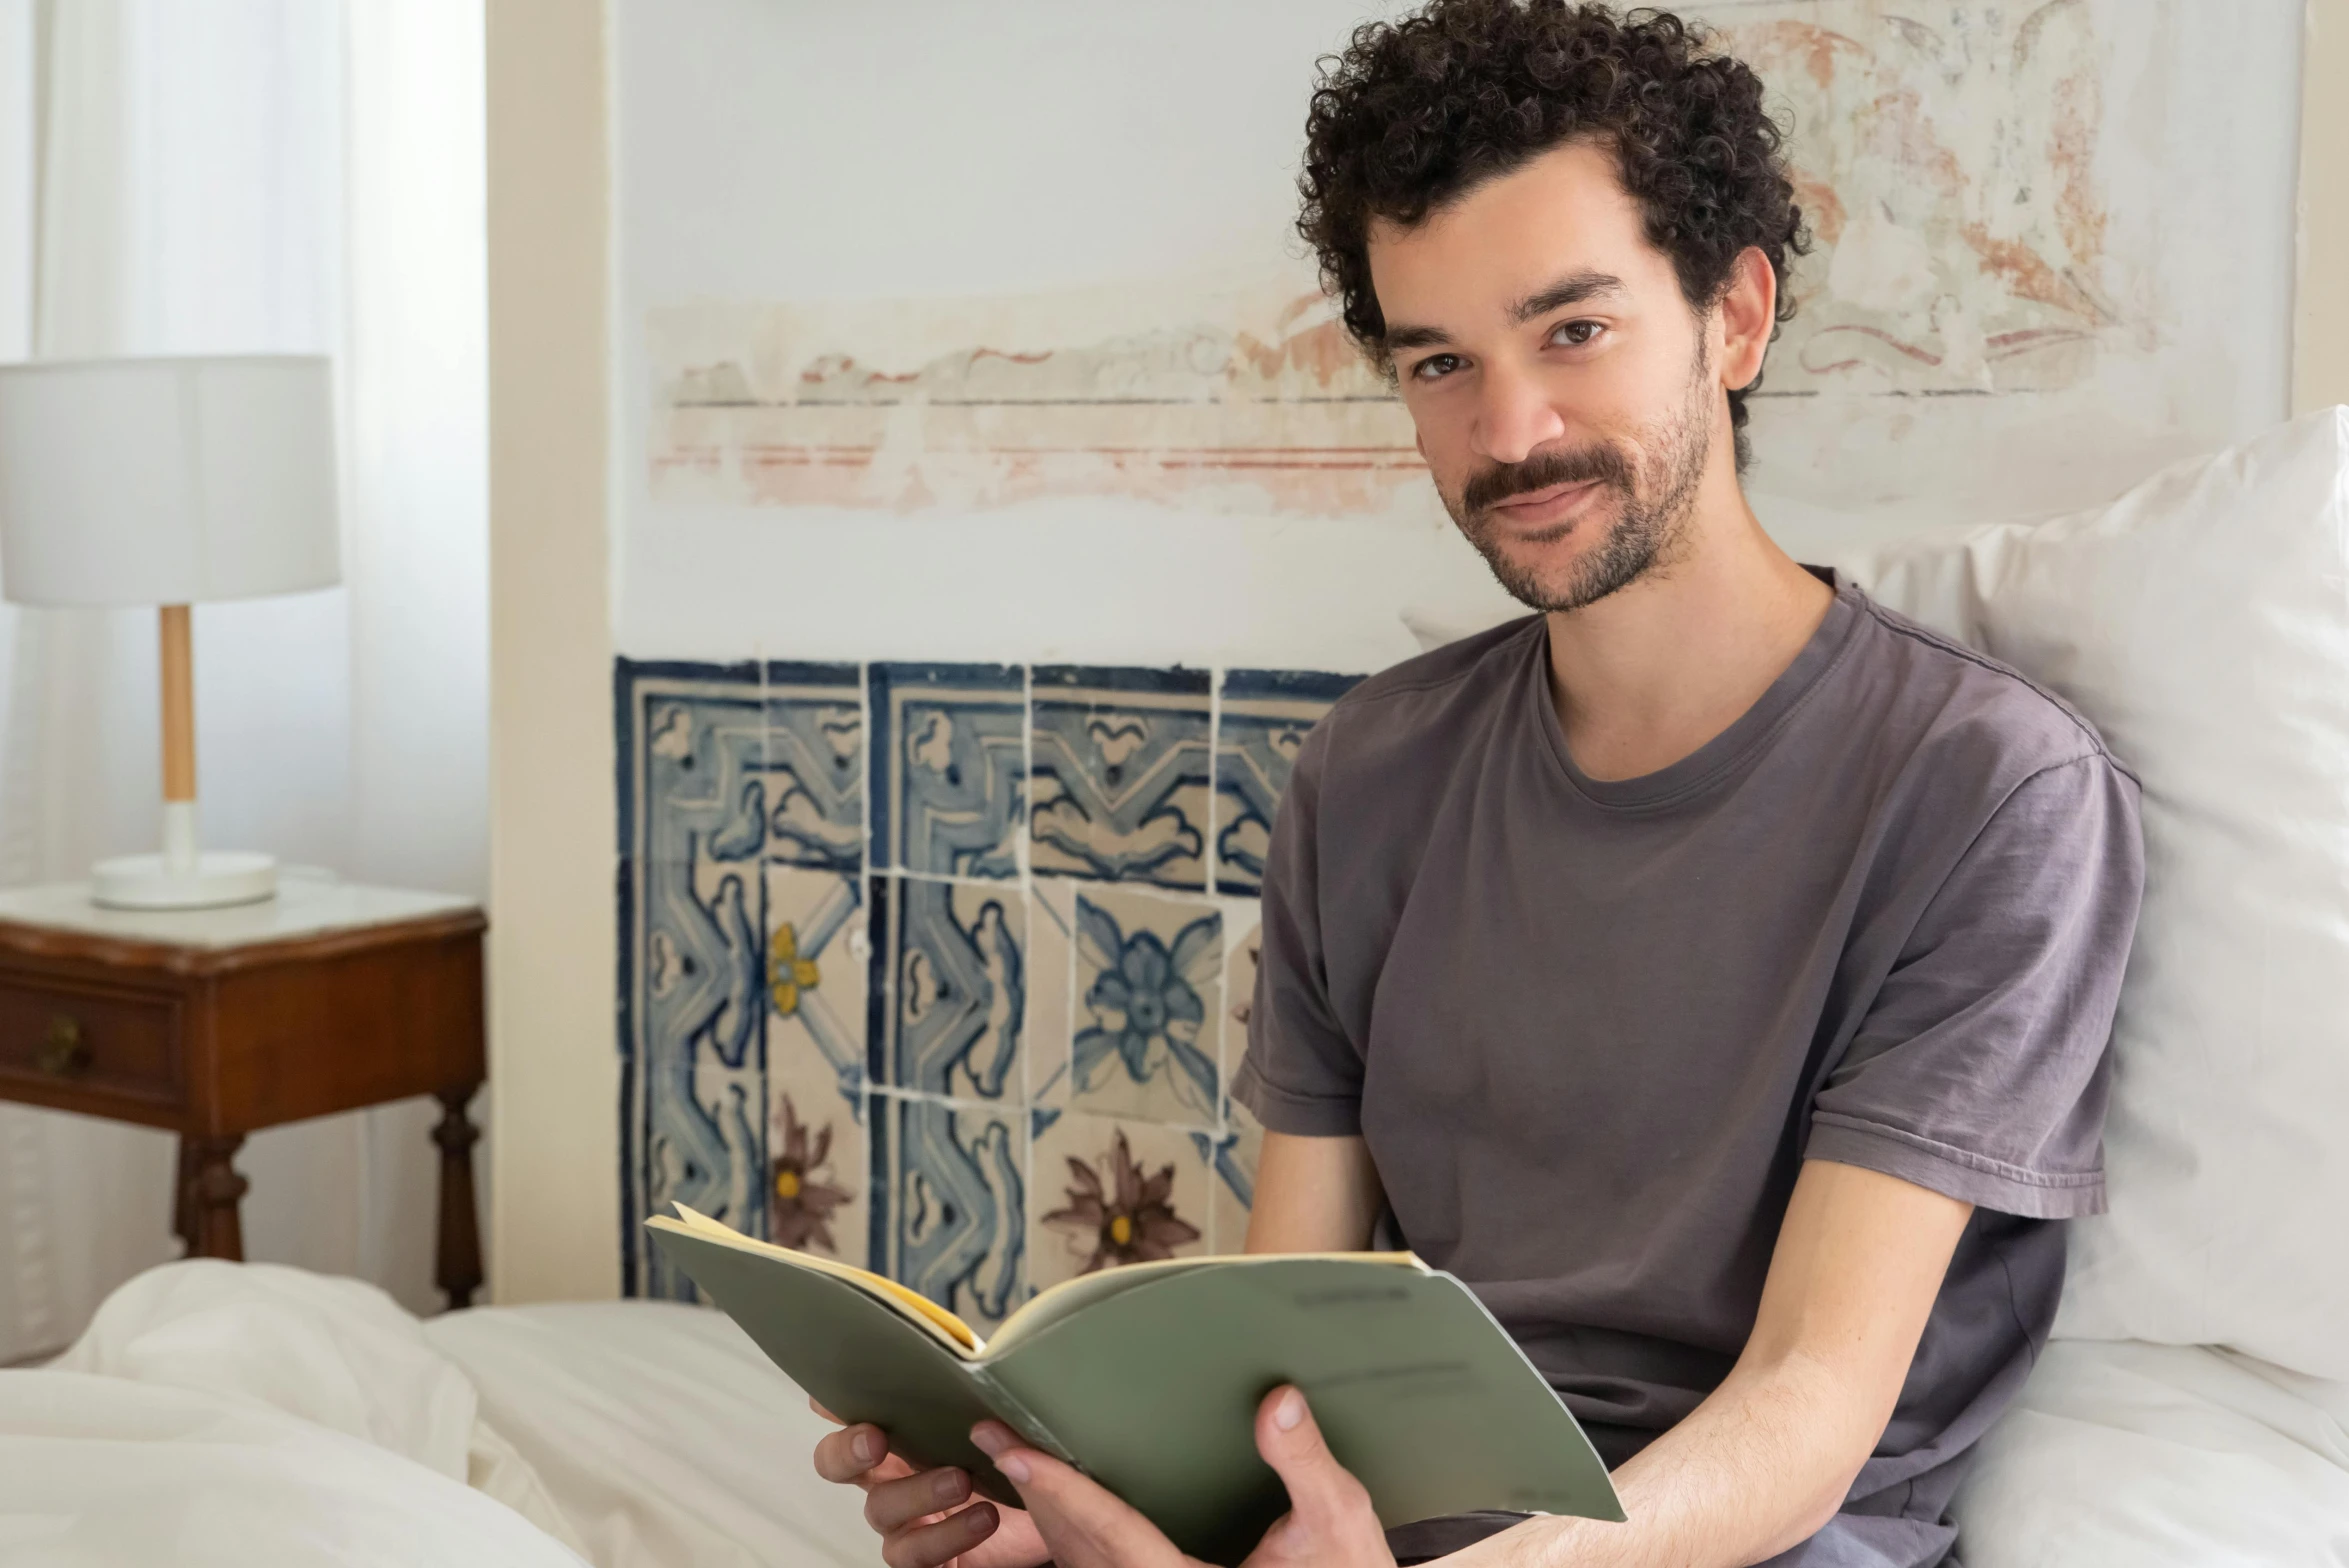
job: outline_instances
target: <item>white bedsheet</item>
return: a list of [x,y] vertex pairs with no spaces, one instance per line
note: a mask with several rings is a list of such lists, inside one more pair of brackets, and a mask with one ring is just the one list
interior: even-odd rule
[[435,1318],[424,1325],[428,1341],[464,1369],[478,1391],[482,1416],[529,1462],[599,1568],[745,1568],[753,1564],[813,1568],[877,1568],[878,1544],[863,1522],[861,1493],[817,1480],[809,1462],[814,1443],[829,1427],[809,1410],[804,1394],[722,1313],[678,1304],[622,1302],[487,1309]]
[[0,1563],[12,1568],[144,1568],[148,1565],[253,1568],[320,1563],[365,1568],[579,1568],[579,1557],[509,1507],[412,1459],[241,1396],[79,1373],[42,1370],[0,1373]]
[[867,1567],[878,1559],[855,1492],[817,1481],[808,1453],[825,1428],[800,1393],[723,1315],[673,1304],[620,1303],[481,1310],[419,1323],[373,1286],[265,1265],[183,1262],[150,1270],[116,1291],[75,1346],[44,1370],[0,1373],[0,1565],[349,1564],[371,1568],[578,1567],[583,1557],[601,1568]]
[[2147,1344],[2061,1341],[2049,1345],[2017,1403],[1986,1437],[1955,1503],[1965,1568],[2349,1568],[2349,1384],[2325,1383],[2219,1350]]

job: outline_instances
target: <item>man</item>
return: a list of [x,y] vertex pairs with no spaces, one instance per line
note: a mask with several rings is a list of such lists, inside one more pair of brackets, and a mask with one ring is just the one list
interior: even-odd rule
[[[2013,1395],[2049,1329],[2063,1276],[2062,1219],[2100,1211],[2107,1041],[2143,877],[2135,785],[2081,718],[2010,670],[1938,639],[1785,557],[1758,526],[1738,487],[1746,412],[1803,232],[1758,79],[1672,17],[1545,0],[1435,0],[1416,16],[1359,30],[1312,102],[1301,222],[1354,336],[1393,374],[1444,502],[1504,585],[1538,614],[1406,663],[1357,687],[1308,738],[1279,816],[1265,883],[1262,968],[1236,1093],[1266,1125],[1250,1249],[1360,1249],[1378,1230],[1470,1283],[1558,1390],[1613,1468],[1629,1523],[1490,1515],[1405,1526],[1382,1545],[1326,1460],[1275,1457],[1304,1423],[1258,1425],[1299,1513],[1263,1550],[1286,1561],[1416,1560],[1464,1549],[1463,1564],[1922,1566],[1953,1561],[1947,1509],[1966,1452]],[[1012,1448],[1040,1516],[974,1505],[958,1472],[908,1476],[871,1427],[828,1437],[818,1468],[864,1485],[892,1566],[1167,1561],[1163,1538],[1084,1478]]]

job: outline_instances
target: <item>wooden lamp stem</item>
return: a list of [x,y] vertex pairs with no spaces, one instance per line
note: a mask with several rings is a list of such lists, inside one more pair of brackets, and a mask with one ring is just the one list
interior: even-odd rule
[[[166,809],[165,860],[176,871],[193,871],[195,862],[192,809],[196,796],[195,738],[193,708],[191,617],[188,605],[166,605],[160,608],[161,692],[163,793]],[[185,831],[179,831],[180,819],[185,819]]]

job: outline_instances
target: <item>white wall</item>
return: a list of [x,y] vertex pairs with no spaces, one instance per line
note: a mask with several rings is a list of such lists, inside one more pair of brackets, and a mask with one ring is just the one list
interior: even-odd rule
[[[1187,513],[1125,500],[1054,500],[964,516],[656,502],[646,487],[646,312],[696,301],[742,303],[1002,295],[1221,271],[1259,274],[1295,253],[1293,177],[1312,62],[1373,7],[1364,0],[1196,0],[1178,8],[1045,0],[982,9],[943,2],[850,8],[801,0],[619,0],[615,6],[614,621],[618,650],[634,656],[1041,658],[1373,668],[1415,650],[1397,615],[1408,606],[1494,602],[1481,568],[1431,504],[1416,521],[1302,520]],[[2170,458],[2249,434],[2286,411],[2299,0],[2097,0],[2091,21],[2109,72],[2096,155],[2108,244],[2147,346],[2104,355],[2089,382],[2056,393],[1977,397],[1810,396],[1757,403],[1757,506],[1794,541],[1827,548],[1862,534],[2090,503]],[[1732,25],[1868,11],[1865,0],[1735,0],[1689,8]]]
[[[982,7],[941,0],[858,7],[825,0],[609,0],[609,35],[569,0],[489,0],[492,201],[494,872],[498,1221],[492,1256],[499,1298],[609,1292],[616,1282],[610,657],[1064,659],[1372,668],[1413,652],[1403,608],[1495,601],[1478,564],[1431,505],[1415,520],[1325,522],[1184,513],[1129,501],[1049,500],[970,516],[654,503],[647,481],[647,313],[683,305],[1001,296],[1293,264],[1293,171],[1314,56],[1338,44],[1370,0],[1193,0],[1145,6],[1057,0]],[[2282,416],[2290,337],[2293,152],[2298,116],[2299,0],[2080,0],[2116,67],[2100,108],[2098,175],[2138,342],[2061,396],[1769,400],[1756,419],[1764,516],[1789,537],[1825,542],[2098,498],[2165,457],[2207,449]],[[1840,14],[1881,0],[1718,0],[1697,9],[1734,23]]]

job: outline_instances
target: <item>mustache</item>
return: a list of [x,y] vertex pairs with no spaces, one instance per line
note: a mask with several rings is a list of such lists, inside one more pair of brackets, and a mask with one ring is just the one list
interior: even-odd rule
[[1473,514],[1516,496],[1562,485],[1575,485],[1598,481],[1627,492],[1634,488],[1630,465],[1615,447],[1602,444],[1576,449],[1540,450],[1518,463],[1492,465],[1472,476],[1462,491],[1462,508]]

